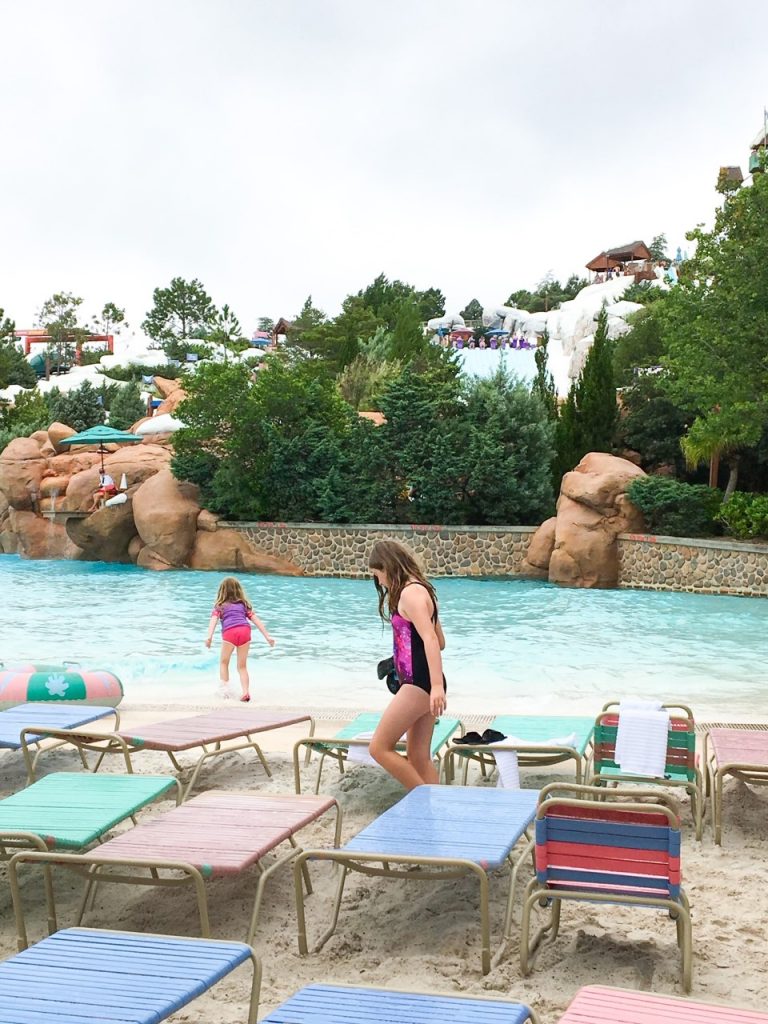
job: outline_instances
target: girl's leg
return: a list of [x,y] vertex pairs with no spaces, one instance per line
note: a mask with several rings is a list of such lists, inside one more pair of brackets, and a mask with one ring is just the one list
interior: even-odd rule
[[410,763],[408,759],[396,752],[395,747],[402,735],[412,729],[415,723],[429,713],[429,696],[416,685],[406,684],[401,686],[384,713],[369,745],[370,754],[381,766],[407,789],[412,789],[426,781]]
[[249,677],[247,665],[247,659],[250,646],[250,642],[248,642],[236,648],[237,654],[237,668],[242,689],[242,694],[243,698],[249,696]]
[[229,678],[229,664],[233,650],[235,649],[233,644],[227,641],[222,640],[220,659],[220,689],[224,696],[229,696],[228,690]]
[[407,738],[407,756],[410,764],[420,776],[425,784],[439,784],[439,776],[431,756],[431,742],[435,721],[434,717],[429,711],[414,723],[408,731]]

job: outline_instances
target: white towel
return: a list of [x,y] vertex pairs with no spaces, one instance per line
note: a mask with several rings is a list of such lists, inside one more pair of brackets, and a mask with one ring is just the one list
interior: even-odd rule
[[669,725],[669,712],[661,707],[661,701],[623,700],[619,706],[619,719],[614,759],[624,773],[660,778],[665,776]]
[[[378,763],[370,754],[368,745],[374,734],[374,730],[357,734],[353,739],[366,741],[366,743],[351,743],[347,750],[347,761],[375,766],[379,767]],[[401,738],[401,742],[405,739],[405,735]]]
[[[495,750],[494,755],[498,771],[497,788],[520,789],[518,753],[513,750]],[[576,743],[577,735],[573,733],[563,737],[555,737],[534,745],[537,746],[551,746],[555,747],[572,746]],[[512,736],[488,745],[492,747],[497,744],[527,746],[532,746],[531,742]]]

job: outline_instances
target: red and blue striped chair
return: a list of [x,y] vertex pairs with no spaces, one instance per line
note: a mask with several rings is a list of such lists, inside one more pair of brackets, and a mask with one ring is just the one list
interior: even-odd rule
[[[685,992],[690,991],[692,952],[691,920],[688,900],[681,887],[679,809],[676,800],[659,792],[608,790],[597,800],[586,798],[595,792],[590,786],[554,784],[541,790],[536,818],[535,851],[536,874],[526,890],[522,916],[520,952],[521,969],[524,976],[531,972],[533,956],[545,939],[553,942],[558,933],[562,900],[601,902],[667,910],[677,926],[677,941],[682,953],[682,981]],[[549,918],[530,941],[531,913],[536,905],[550,908]],[[650,798],[654,803],[638,802]]]

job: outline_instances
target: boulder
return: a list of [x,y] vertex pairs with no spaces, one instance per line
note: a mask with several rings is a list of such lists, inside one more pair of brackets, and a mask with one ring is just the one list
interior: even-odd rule
[[[625,491],[632,479],[646,474],[638,467],[625,459],[603,453],[588,453],[573,471],[564,475],[554,525],[554,543],[548,563],[548,577],[551,582],[577,587],[615,587],[618,579],[618,559],[617,536],[625,532],[643,532],[643,516],[626,496]],[[542,525],[532,541],[527,560],[534,565],[543,561],[551,527],[548,523]],[[531,549],[536,562],[531,562]]]
[[64,494],[69,483],[69,477],[65,476],[45,475],[41,482],[40,489],[40,497],[49,497],[52,495],[56,497],[60,494]]
[[139,554],[144,547],[145,546],[138,535],[135,535],[130,541],[128,547],[128,557],[132,563],[136,564]]
[[125,504],[101,508],[86,518],[82,519],[71,518],[66,521],[66,530],[69,537],[83,551],[82,558],[91,561],[98,561],[127,563],[131,561],[129,554],[129,544],[137,534],[133,516],[132,504],[130,498]]
[[210,510],[202,509],[198,516],[197,523],[197,531],[214,532],[217,530],[217,525],[220,517],[209,511]]
[[166,398],[181,387],[180,382],[175,379],[169,379],[159,376],[155,376],[153,380],[154,385],[162,398]]
[[137,485],[141,484],[162,469],[167,468],[173,455],[169,448],[156,444],[137,444],[122,447],[105,457],[105,468],[119,486],[121,477],[125,472],[129,490]]
[[172,414],[187,397],[186,391],[182,388],[178,388],[162,401],[155,411],[155,415]]
[[99,469],[97,465],[81,471],[71,476],[66,490],[66,510],[73,512],[88,510],[93,502],[93,497],[99,485]]
[[188,561],[189,568],[200,570],[239,571],[270,573],[295,576],[303,575],[303,571],[293,563],[286,559],[268,554],[254,545],[242,534],[235,530],[225,529],[214,532],[198,531]]
[[80,549],[69,537],[63,523],[40,517],[29,511],[14,511],[11,516],[11,528],[16,537],[19,552],[23,557],[31,559],[76,559],[81,555]]
[[9,443],[0,455],[0,490],[12,508],[20,510],[32,509],[32,493],[39,493],[40,484],[46,467],[46,462],[37,443],[29,438],[16,438]]
[[526,556],[521,565],[521,573],[532,578],[547,579],[550,560],[554,546],[555,538],[556,517],[551,517],[540,526],[531,538]]
[[47,431],[48,439],[58,454],[68,450],[68,446],[61,446],[60,443],[63,439],[73,436],[76,432],[73,428],[65,424],[58,422],[50,424]]
[[139,567],[156,571],[163,571],[176,568],[147,546],[143,546],[139,550],[135,564]]
[[[200,490],[194,485],[177,481],[166,467],[140,485],[133,496],[133,507],[137,533],[153,554],[173,566],[184,565],[195,541],[197,519],[200,511],[198,498]],[[150,558],[142,550],[140,557]]]
[[90,451],[74,451],[52,456],[47,462],[56,475],[71,475],[100,464],[100,454]]
[[50,444],[47,431],[43,430],[34,431],[30,436],[30,439],[35,441],[41,449],[45,445]]

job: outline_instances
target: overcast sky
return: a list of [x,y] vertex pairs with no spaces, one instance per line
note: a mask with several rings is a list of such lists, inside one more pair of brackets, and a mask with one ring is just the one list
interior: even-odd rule
[[532,286],[550,269],[563,278],[606,247],[666,232],[673,252],[688,229],[711,217],[718,166],[745,163],[768,100],[768,1],[679,0],[652,4],[612,0],[290,0],[0,0],[0,305],[22,326],[32,326],[41,302],[60,289],[83,296],[86,317],[109,300],[125,307],[137,326],[151,305],[152,290],[176,276],[199,277],[217,304],[228,302],[250,334],[258,316],[292,316],[308,294],[331,316],[345,297],[383,272],[421,287],[442,287],[452,313],[476,296],[485,305],[502,303],[512,289]]

